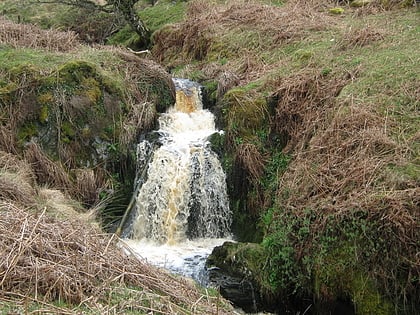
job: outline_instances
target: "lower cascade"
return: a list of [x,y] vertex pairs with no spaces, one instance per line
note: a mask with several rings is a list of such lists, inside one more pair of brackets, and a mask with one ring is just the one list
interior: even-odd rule
[[210,148],[208,137],[217,132],[213,114],[207,110],[203,109],[199,85],[186,79],[174,79],[177,92],[176,105],[160,116],[157,144],[147,140],[141,141],[138,146],[138,154],[137,189],[135,195],[135,202],[129,226],[124,229],[125,242],[133,249],[136,254],[154,264],[180,274],[192,277],[201,283],[206,282],[204,266],[206,258],[214,247],[222,243],[229,238],[232,218],[226,191],[226,179],[218,157]]

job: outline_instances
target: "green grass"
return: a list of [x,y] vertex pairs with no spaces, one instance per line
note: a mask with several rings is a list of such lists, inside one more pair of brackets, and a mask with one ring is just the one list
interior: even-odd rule
[[65,16],[69,9],[69,6],[67,6],[55,3],[56,4],[30,4],[28,0],[4,0],[0,2],[0,12],[5,16],[11,20],[15,22],[28,23],[32,23],[44,28],[58,27],[60,23],[59,22],[59,16]]
[[186,8],[186,1],[160,1],[154,6],[148,7],[143,10],[139,12],[140,17],[142,18],[152,33],[158,29],[162,28],[164,25],[178,22],[183,19]]
[[39,50],[29,49],[15,49],[6,47],[0,50],[0,68],[2,69],[9,70],[15,67],[20,67],[24,65],[36,65],[40,69],[49,69],[58,65],[59,64],[64,62],[65,55],[59,55]]

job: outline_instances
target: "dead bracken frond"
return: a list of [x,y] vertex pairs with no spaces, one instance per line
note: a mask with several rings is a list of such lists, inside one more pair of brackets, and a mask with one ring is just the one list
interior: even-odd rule
[[34,25],[26,24],[17,24],[8,20],[3,17],[0,17],[0,43],[3,44],[9,45],[15,48],[19,48],[23,47],[28,48],[40,48],[51,51],[58,52],[64,52],[76,49],[80,46],[77,35],[73,32],[65,32],[54,30],[43,30]]

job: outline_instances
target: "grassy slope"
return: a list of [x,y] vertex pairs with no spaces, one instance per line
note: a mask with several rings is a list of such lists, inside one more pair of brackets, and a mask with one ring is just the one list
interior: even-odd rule
[[175,75],[189,77],[200,81],[206,86],[226,129],[225,147],[227,151],[225,165],[229,174],[230,194],[239,232],[260,218],[260,224],[238,236],[251,240],[262,230],[264,234],[262,243],[271,255],[264,272],[267,289],[284,296],[294,290],[303,295],[309,294],[318,297],[318,301],[329,301],[339,298],[351,300],[360,314],[369,314],[373,309],[385,313],[404,313],[414,309],[419,302],[417,285],[419,273],[417,257],[419,174],[419,57],[417,53],[419,32],[418,9],[395,6],[389,11],[377,4],[355,10],[345,6],[343,15],[328,14],[334,5],[323,1],[279,7],[265,7],[263,1],[225,3],[192,1],[186,22],[162,29],[155,36],[154,53],[161,62],[174,69]]

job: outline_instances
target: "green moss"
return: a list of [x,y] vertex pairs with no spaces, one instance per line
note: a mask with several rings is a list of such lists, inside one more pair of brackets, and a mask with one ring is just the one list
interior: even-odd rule
[[333,7],[335,8],[331,8],[327,11],[329,11],[329,13],[337,15],[343,14],[344,13],[344,9],[340,7]]
[[24,64],[18,65],[11,68],[9,70],[10,79],[15,82],[19,82],[23,78],[25,78],[25,81],[28,82],[32,81],[34,82],[38,80],[40,76],[40,69],[36,66],[33,64],[29,64]]
[[350,6],[353,7],[362,7],[367,5],[371,3],[373,1],[369,0],[354,0],[350,2]]
[[239,135],[243,138],[252,138],[257,130],[264,128],[266,121],[267,113],[267,104],[265,98],[261,97],[251,97],[247,87],[243,88],[237,88],[229,90],[224,96],[223,101],[224,106],[222,110],[227,124],[227,129],[234,134]]
[[86,95],[90,102],[95,104],[96,103],[101,99],[102,95],[102,93],[99,82],[94,78],[92,77],[88,77],[90,78],[84,78],[82,82],[81,81],[81,86],[84,90],[84,94]]
[[43,123],[47,122],[49,113],[49,110],[48,105],[42,105],[40,109],[39,118],[39,120],[42,124]]
[[68,143],[72,141],[76,135],[76,131],[71,123],[67,121],[63,121],[61,125],[61,141],[65,142],[63,143]]
[[[331,302],[337,300],[351,300],[354,306],[357,315],[368,315],[372,314],[385,315],[389,315],[394,314],[393,305],[379,292],[378,288],[373,279],[369,277],[366,273],[362,272],[358,266],[353,266],[347,261],[355,258],[345,254],[346,259],[335,252],[317,271],[315,279],[315,287],[318,297],[324,302]],[[343,247],[344,249],[339,252],[344,253],[347,247]]]
[[37,102],[41,105],[49,105],[53,103],[54,101],[54,96],[52,92],[51,91],[47,91],[41,94],[37,97]]
[[40,106],[39,117],[39,122],[42,123],[46,123],[48,119],[49,113],[49,107],[53,105],[54,101],[54,96],[52,92],[48,91],[41,94],[37,96],[37,102]]
[[218,82],[215,80],[209,80],[201,83],[203,87],[203,100],[204,106],[209,107],[211,107],[215,105],[217,100],[217,92]]
[[4,85],[5,86],[0,87],[0,96],[2,97],[16,91],[18,87],[17,83],[11,82]]
[[78,61],[74,60],[68,62],[61,66],[58,70],[59,77],[62,82],[65,82],[70,85],[77,85],[81,84],[85,79],[93,77],[93,78],[98,76],[97,68],[94,64],[83,61]]
[[394,310],[392,304],[388,301],[382,297],[372,279],[361,273],[353,275],[353,276],[349,283],[350,285],[350,294],[353,302],[355,306],[356,314],[359,315],[368,315],[372,314],[379,315],[390,315],[394,314]]
[[18,138],[18,142],[22,144],[27,141],[28,141],[33,137],[38,135],[38,130],[37,125],[33,122],[28,122],[24,124],[18,129],[18,134],[17,132]]
[[262,281],[262,268],[267,257],[267,253],[261,245],[254,243],[240,243],[226,242],[222,245],[215,248],[209,257],[207,262],[207,266],[215,266],[223,269],[229,274],[245,276],[259,283]]

